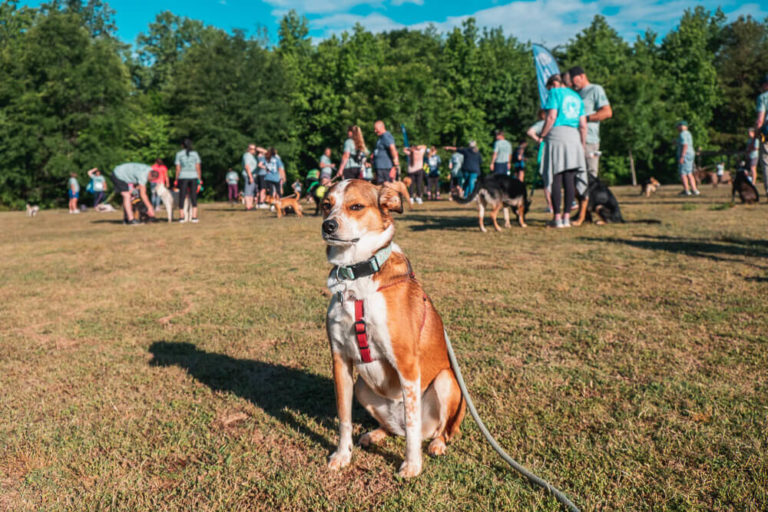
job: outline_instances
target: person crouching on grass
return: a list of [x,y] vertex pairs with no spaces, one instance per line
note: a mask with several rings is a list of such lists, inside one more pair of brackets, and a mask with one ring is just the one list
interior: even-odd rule
[[150,200],[147,194],[147,184],[151,170],[149,165],[138,163],[124,163],[114,168],[111,178],[116,191],[120,193],[123,199],[124,219],[124,224],[131,225],[137,225],[141,223],[134,218],[131,200],[131,189],[130,185],[135,185],[138,189],[140,198],[146,207],[148,215],[153,222],[155,219],[155,213]]

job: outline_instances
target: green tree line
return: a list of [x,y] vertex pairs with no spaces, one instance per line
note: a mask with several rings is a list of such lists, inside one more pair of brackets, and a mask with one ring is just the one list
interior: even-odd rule
[[[207,198],[222,197],[224,173],[231,167],[239,170],[241,156],[248,143],[277,147],[291,180],[315,166],[324,147],[332,147],[336,160],[349,124],[360,124],[370,147],[375,143],[372,122],[382,118],[402,145],[399,124],[406,125],[411,143],[463,145],[474,138],[489,157],[493,129],[504,129],[511,141],[522,141],[526,130],[536,119],[539,103],[530,44],[504,34],[501,28],[480,28],[472,18],[444,34],[431,27],[421,30],[397,30],[374,34],[361,26],[316,42],[309,37],[309,21],[292,10],[281,19],[276,43],[271,44],[264,33],[229,32],[168,12],[160,13],[131,47],[117,39],[114,12],[101,0],[57,0],[35,8],[21,6],[14,0],[0,1],[0,207],[19,207],[26,201],[47,205],[63,203],[66,180],[73,171],[85,182],[85,170],[95,166],[110,172],[118,162],[163,159],[170,168],[181,139],[191,137],[202,159]],[[662,37],[650,31],[628,43],[600,16],[567,43],[552,50],[562,69],[582,65],[591,81],[604,86],[614,110],[614,118],[603,123],[601,175],[614,184],[629,182],[631,156],[640,178],[650,175],[669,181],[675,178],[674,149],[676,119],[687,119],[697,147],[713,152],[736,153],[746,145],[746,129],[752,122],[759,78],[768,71],[768,21],[742,16],[729,22],[720,10],[712,13],[698,6],[682,13],[677,27]]]

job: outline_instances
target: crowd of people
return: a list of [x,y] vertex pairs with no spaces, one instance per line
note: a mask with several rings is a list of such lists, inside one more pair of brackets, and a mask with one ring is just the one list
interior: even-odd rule
[[[536,160],[543,185],[552,227],[570,227],[570,211],[576,195],[584,192],[588,184],[588,175],[598,177],[600,154],[600,123],[612,117],[612,109],[604,88],[590,82],[584,70],[577,66],[561,74],[551,75],[546,84],[548,96],[536,122],[525,133],[538,145]],[[400,179],[400,155],[393,136],[379,119],[373,125],[376,141],[372,152],[367,149],[362,129],[356,125],[348,126],[338,165],[332,161],[332,148],[326,147],[318,160],[318,169],[308,174],[305,189],[319,187],[325,191],[335,179],[363,179],[379,184]],[[240,174],[230,168],[225,177],[228,200],[232,203],[242,200],[246,211],[268,208],[267,196],[280,197],[287,180],[284,165],[276,149],[249,144],[241,159],[242,167]],[[132,206],[141,201],[151,219],[160,204],[160,191],[170,189],[170,173],[160,158],[151,166],[139,163],[118,164],[109,177],[115,189],[122,197],[125,223],[136,224]],[[416,144],[407,145],[402,151],[407,159],[407,175],[410,179],[411,201],[420,204],[425,200],[440,200],[441,160],[436,145]],[[197,196],[202,186],[201,158],[186,138],[174,160],[180,222],[199,222]],[[762,166],[765,190],[768,195],[768,74],[762,79],[755,126],[749,129],[744,167],[751,182],[756,183],[758,166]],[[471,196],[482,171],[482,155],[475,140],[470,140],[465,147],[444,146],[443,150],[451,152],[448,162],[451,192]],[[496,130],[489,168],[492,175],[512,176],[521,181],[525,180],[527,141],[520,141],[514,148],[502,130]],[[684,195],[700,195],[694,173],[695,152],[693,138],[686,121],[679,121],[676,158]],[[97,207],[105,200],[108,190],[107,180],[98,168],[87,170],[90,181],[86,190],[93,195],[93,206]],[[80,185],[74,172],[68,181],[67,192],[70,213],[79,213]],[[724,170],[724,162],[717,165],[718,181]],[[191,215],[185,214],[184,203],[189,200]],[[297,192],[303,188],[297,181],[292,188]],[[241,178],[243,183],[242,195],[238,187]]]

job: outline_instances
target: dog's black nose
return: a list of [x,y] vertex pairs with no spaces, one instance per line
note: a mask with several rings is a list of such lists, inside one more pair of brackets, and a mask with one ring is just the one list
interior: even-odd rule
[[323,222],[322,227],[323,232],[326,234],[330,235],[336,232],[338,228],[338,224],[336,220],[331,219]]

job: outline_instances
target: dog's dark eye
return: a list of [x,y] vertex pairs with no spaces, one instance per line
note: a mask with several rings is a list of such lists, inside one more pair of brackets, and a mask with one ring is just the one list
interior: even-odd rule
[[329,202],[324,202],[326,203],[323,203],[322,207],[325,212],[327,212],[331,210],[331,206]]
[[349,207],[351,211],[358,211],[363,209],[364,207],[364,205],[360,204],[354,204]]

